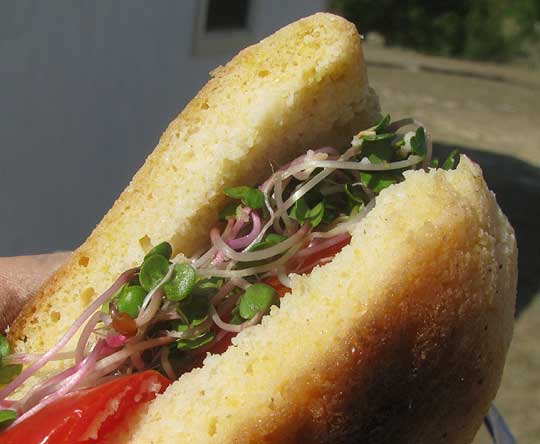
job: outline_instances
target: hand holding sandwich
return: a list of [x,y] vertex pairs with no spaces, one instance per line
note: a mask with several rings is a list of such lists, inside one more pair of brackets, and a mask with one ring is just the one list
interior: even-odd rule
[[8,257],[4,257],[0,258],[0,331],[3,331],[14,319],[28,298],[32,296],[55,270],[68,260],[70,253],[66,252],[30,256]]

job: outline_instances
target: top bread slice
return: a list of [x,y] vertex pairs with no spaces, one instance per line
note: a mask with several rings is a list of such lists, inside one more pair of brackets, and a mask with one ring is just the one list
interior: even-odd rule
[[207,244],[209,232],[224,201],[223,187],[261,181],[269,174],[272,165],[290,160],[308,147],[314,148],[326,145],[339,146],[347,142],[358,129],[369,127],[378,117],[378,102],[369,88],[359,36],[354,25],[334,15],[321,13],[295,22],[257,44],[242,51],[226,65],[215,70],[213,77],[166,130],[156,148],[111,209],[83,245],[75,251],[71,258],[38,292],[9,329],[9,339],[17,352],[39,352],[49,349],[71,325],[75,319],[92,300],[110,286],[120,273],[141,263],[146,252],[161,241],[171,242],[175,253],[190,254]]
[[479,167],[463,156],[456,170],[406,171],[406,181],[381,191],[374,209],[353,229],[351,242],[329,263],[304,276],[292,275],[292,289],[261,323],[239,333],[225,354],[207,356],[203,367],[184,375],[148,406],[130,426],[130,434],[114,444],[357,444],[470,444],[498,388],[512,332],[517,273],[515,234],[486,185]]

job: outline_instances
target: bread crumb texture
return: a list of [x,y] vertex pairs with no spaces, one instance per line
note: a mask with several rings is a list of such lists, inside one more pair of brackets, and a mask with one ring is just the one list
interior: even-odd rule
[[479,167],[463,156],[456,171],[437,170],[408,172],[406,181],[382,191],[375,207],[354,230],[351,244],[339,253],[331,263],[315,269],[309,276],[292,276],[292,290],[260,325],[242,331],[223,355],[206,357],[204,367],[183,376],[149,406],[124,442],[135,444],[204,443],[275,443],[448,443],[463,444],[471,442],[497,389],[511,335],[516,282],[516,245],[513,231],[486,186]]
[[156,148],[105,217],[67,264],[48,281],[11,327],[9,337],[17,352],[38,352],[50,348],[69,327],[86,306],[109,286],[121,272],[141,263],[145,253],[157,243],[168,240],[176,253],[190,254],[207,244],[209,228],[216,222],[218,211],[224,201],[223,187],[260,181],[271,172],[271,164],[283,163],[299,154],[301,150],[328,145],[338,146],[347,142],[358,128],[367,127],[378,117],[378,103],[368,86],[359,36],[354,26],[343,19],[329,14],[318,14],[288,26],[258,44],[244,50],[225,66],[215,70],[212,78],[176,119],[169,125]]

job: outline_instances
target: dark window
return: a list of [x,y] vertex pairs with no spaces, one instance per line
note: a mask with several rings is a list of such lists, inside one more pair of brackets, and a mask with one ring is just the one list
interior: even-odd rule
[[248,22],[248,16],[249,0],[209,0],[206,22],[206,31],[216,31],[242,29],[246,29]]

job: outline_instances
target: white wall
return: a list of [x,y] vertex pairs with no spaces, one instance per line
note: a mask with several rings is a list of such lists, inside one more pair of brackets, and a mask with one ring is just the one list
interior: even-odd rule
[[[210,57],[192,57],[192,41],[196,10],[196,0],[156,1],[124,0],[89,2],[67,0],[51,2],[13,0],[0,3],[0,204],[0,256],[71,249],[80,244],[106,211],[157,142],[160,135],[169,122],[206,81],[210,70],[230,58],[232,53]],[[258,40],[291,21],[324,8],[326,1],[254,0],[253,39]]]

